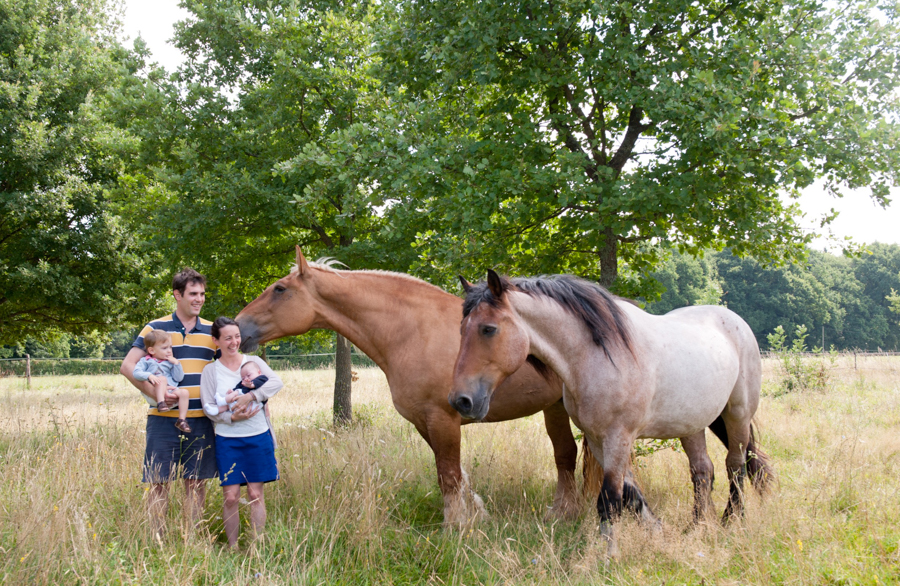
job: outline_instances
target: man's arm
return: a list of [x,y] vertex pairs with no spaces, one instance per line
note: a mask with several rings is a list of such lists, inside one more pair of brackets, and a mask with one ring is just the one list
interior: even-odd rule
[[153,385],[146,381],[138,381],[134,376],[133,371],[139,360],[146,355],[145,351],[137,347],[132,347],[126,356],[120,368],[120,373],[127,378],[132,385],[155,402],[156,398]]

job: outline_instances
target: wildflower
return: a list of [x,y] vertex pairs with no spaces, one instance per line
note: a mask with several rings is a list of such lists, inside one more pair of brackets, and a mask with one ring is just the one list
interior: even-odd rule
[[798,547],[799,551],[803,552],[803,544],[802,540],[798,539],[797,542]]

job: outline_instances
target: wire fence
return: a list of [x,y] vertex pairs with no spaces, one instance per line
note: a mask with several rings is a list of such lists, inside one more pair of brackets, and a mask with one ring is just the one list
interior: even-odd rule
[[[26,356],[25,357],[0,359],[0,377],[62,376],[69,375],[102,375],[119,374],[123,357],[95,358],[37,358]],[[273,370],[311,370],[334,367],[335,353],[323,353],[319,354],[291,355],[267,355],[266,360]],[[353,366],[362,367],[375,367],[375,363],[367,355],[355,352],[350,355]]]
[[[124,357],[94,358],[36,358],[35,357],[0,358],[0,377],[58,376],[73,375],[117,375]],[[802,358],[813,360],[825,360],[829,362],[828,368],[839,370],[849,369],[860,370],[900,371],[900,352],[855,352],[819,353],[807,352],[801,354]],[[334,353],[319,353],[299,355],[267,355],[266,360],[274,370],[312,370],[334,367]],[[354,351],[351,355],[352,364],[357,367],[373,367],[377,366],[367,355]],[[774,352],[765,351],[760,354],[765,361],[778,361],[782,355]]]

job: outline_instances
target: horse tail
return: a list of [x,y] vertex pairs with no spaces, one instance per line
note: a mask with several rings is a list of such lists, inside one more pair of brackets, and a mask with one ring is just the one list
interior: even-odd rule
[[[750,439],[747,451],[746,469],[752,483],[757,492],[763,494],[775,479],[774,469],[770,457],[758,446],[755,427],[751,422],[750,429]],[[729,445],[727,431],[723,420],[720,415],[712,424],[708,427],[727,449]]]
[[747,472],[754,487],[761,494],[765,493],[769,487],[776,479],[774,468],[771,459],[759,446],[756,440],[756,430],[752,422],[750,428],[750,439],[747,452]]

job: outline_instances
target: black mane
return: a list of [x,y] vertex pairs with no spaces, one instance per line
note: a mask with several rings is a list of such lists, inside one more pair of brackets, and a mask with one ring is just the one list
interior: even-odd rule
[[[593,342],[604,350],[607,357],[611,359],[608,343],[621,344],[624,348],[633,353],[627,317],[615,302],[617,298],[602,286],[571,275],[555,275],[527,278],[514,278],[500,277],[503,291],[516,290],[531,296],[543,296],[554,300],[576,317],[580,318],[590,331]],[[467,316],[481,303],[486,303],[493,307],[499,307],[499,301],[492,293],[486,281],[472,286],[465,299],[463,306],[463,317]]]

